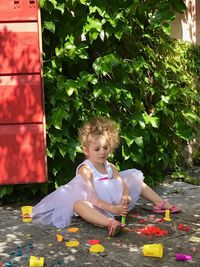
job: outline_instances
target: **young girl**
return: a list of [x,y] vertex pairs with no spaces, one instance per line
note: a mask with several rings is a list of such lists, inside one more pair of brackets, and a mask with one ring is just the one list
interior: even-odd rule
[[100,117],[85,123],[79,132],[79,137],[83,151],[87,159],[80,164],[77,168],[75,177],[68,183],[62,186],[39,202],[33,209],[33,220],[47,225],[52,224],[59,228],[64,227],[69,225],[73,216],[79,215],[85,220],[96,225],[107,227],[110,236],[115,236],[121,231],[124,226],[119,221],[115,220],[115,216],[126,216],[129,210],[133,208],[137,201],[140,195],[153,203],[155,213],[164,213],[167,208],[174,212],[179,212],[181,209],[164,200],[148,186],[143,181],[144,178],[142,172],[136,169],[131,169],[119,172],[114,165],[107,161],[108,156],[117,146],[119,142],[119,134],[115,122],[106,118]]

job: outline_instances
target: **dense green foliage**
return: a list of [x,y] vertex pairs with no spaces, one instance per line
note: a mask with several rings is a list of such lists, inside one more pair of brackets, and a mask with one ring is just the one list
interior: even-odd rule
[[[199,107],[200,98],[197,92],[196,85],[193,77],[199,74],[194,66],[199,63],[198,52],[193,53],[190,45],[178,43],[170,39],[170,22],[174,20],[176,12],[181,12],[185,10],[184,0],[120,0],[111,1],[103,0],[99,1],[91,0],[42,0],[41,4],[42,14],[44,66],[44,76],[46,107],[48,152],[49,185],[53,188],[67,182],[74,176],[76,166],[83,158],[77,138],[77,130],[84,121],[96,115],[103,115],[112,117],[119,125],[121,129],[121,143],[112,161],[122,169],[135,167],[143,170],[147,178],[147,182],[152,185],[159,180],[163,171],[171,170],[182,162],[182,150],[187,141],[195,138],[199,123],[200,112]],[[193,65],[188,64],[192,57]]]

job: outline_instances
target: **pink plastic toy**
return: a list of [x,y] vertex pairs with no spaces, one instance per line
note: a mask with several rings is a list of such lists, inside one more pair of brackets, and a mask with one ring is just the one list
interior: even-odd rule
[[176,260],[184,261],[191,260],[192,260],[192,256],[187,254],[183,254],[177,253],[176,256]]

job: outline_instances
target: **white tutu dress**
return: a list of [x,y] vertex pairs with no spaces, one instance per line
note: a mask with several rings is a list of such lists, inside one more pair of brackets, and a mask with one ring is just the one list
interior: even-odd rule
[[[112,168],[108,161],[105,162],[105,166],[108,174],[102,174],[96,170],[92,163],[88,160],[86,160],[78,166],[76,172],[76,176],[68,183],[60,187],[56,190],[48,195],[44,198],[35,206],[34,205],[32,214],[33,218],[33,222],[40,223],[46,225],[53,225],[58,228],[62,228],[70,225],[72,217],[78,215],[74,213],[73,208],[74,203],[78,200],[84,200],[92,202],[92,195],[94,195],[91,189],[89,189],[85,180],[78,173],[79,168],[84,164],[88,166],[92,170],[93,174],[93,183],[95,188],[96,194],[96,198],[104,201],[110,204],[120,204],[122,196],[122,188],[121,184],[118,179],[112,178]],[[141,191],[142,184],[144,179],[142,172],[136,169],[128,169],[119,173],[121,174],[129,189],[129,193],[132,199],[132,200],[128,207],[129,211],[133,208],[137,201],[140,195]],[[110,217],[114,217],[116,215],[99,208],[98,209],[99,211]]]

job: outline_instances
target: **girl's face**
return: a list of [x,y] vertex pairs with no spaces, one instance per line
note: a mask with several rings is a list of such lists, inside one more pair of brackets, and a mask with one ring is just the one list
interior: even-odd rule
[[108,156],[110,151],[110,148],[108,140],[106,136],[102,135],[98,135],[95,137],[90,137],[89,140],[89,144],[88,146],[84,148],[84,153],[87,157],[89,159],[93,162],[96,163],[104,163]]

